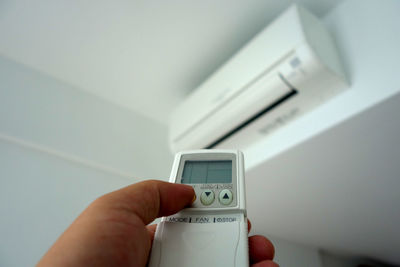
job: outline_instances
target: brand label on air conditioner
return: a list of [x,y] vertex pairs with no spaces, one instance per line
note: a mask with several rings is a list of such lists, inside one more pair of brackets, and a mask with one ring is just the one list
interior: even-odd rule
[[300,113],[300,112],[299,108],[295,107],[297,108],[292,109],[288,112],[278,117],[271,122],[266,125],[260,129],[259,128],[259,133],[266,135],[273,131],[275,129],[279,127],[284,125]]

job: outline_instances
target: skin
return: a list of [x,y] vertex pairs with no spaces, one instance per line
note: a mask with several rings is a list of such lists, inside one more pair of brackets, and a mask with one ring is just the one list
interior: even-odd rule
[[[95,200],[69,227],[59,238],[39,262],[37,266],[41,267],[50,266],[121,266],[146,267],[156,226],[148,224],[158,217],[171,215],[188,206],[192,203],[195,197],[194,191],[191,186],[163,182],[154,180],[138,183],[107,194]],[[274,267],[279,266],[272,261],[274,256],[274,247],[268,239],[259,235],[249,237],[249,256],[252,267]],[[251,226],[249,222],[249,231]]]

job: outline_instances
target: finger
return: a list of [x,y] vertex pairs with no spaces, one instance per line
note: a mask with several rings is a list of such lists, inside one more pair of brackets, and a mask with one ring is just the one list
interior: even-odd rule
[[276,263],[272,261],[268,260],[260,262],[250,265],[252,266],[250,267],[278,267],[280,266]]
[[149,232],[151,243],[153,242],[157,226],[157,224],[151,224],[153,225],[149,225],[146,227],[148,232]]
[[247,219],[248,229],[248,233],[250,233],[251,229],[251,223],[249,219]]
[[121,189],[113,192],[103,197],[114,199],[111,202],[119,206],[116,208],[127,210],[127,211],[136,215],[141,219],[144,224],[147,224],[151,222],[156,218],[162,216],[167,216],[175,213],[192,203],[195,195],[193,188],[191,186],[180,184],[176,184],[153,180],[141,182]]
[[249,250],[250,262],[255,263],[267,260],[273,260],[274,256],[274,247],[272,243],[266,238],[263,236],[259,235],[255,235],[248,238],[249,246]]

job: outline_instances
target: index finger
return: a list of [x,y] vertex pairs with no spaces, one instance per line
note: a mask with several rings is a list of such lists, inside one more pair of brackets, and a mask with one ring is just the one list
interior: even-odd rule
[[144,224],[148,224],[158,217],[171,215],[179,211],[192,203],[195,195],[193,188],[191,186],[180,184],[176,184],[154,180],[150,180],[131,185],[113,192],[104,197],[115,199],[114,203],[118,203],[119,208],[121,208],[137,215],[141,219]]

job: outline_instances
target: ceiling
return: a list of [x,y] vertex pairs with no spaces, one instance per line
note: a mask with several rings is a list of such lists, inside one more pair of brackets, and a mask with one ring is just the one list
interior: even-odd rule
[[161,122],[165,123],[172,109],[190,92],[283,10],[294,2],[304,5],[320,17],[342,1],[333,0],[301,0],[295,1],[285,0],[211,1],[190,1],[176,0],[155,2],[149,1],[65,1],[41,0],[37,1],[21,0],[2,0],[0,4],[0,54],[26,65],[134,111]]

